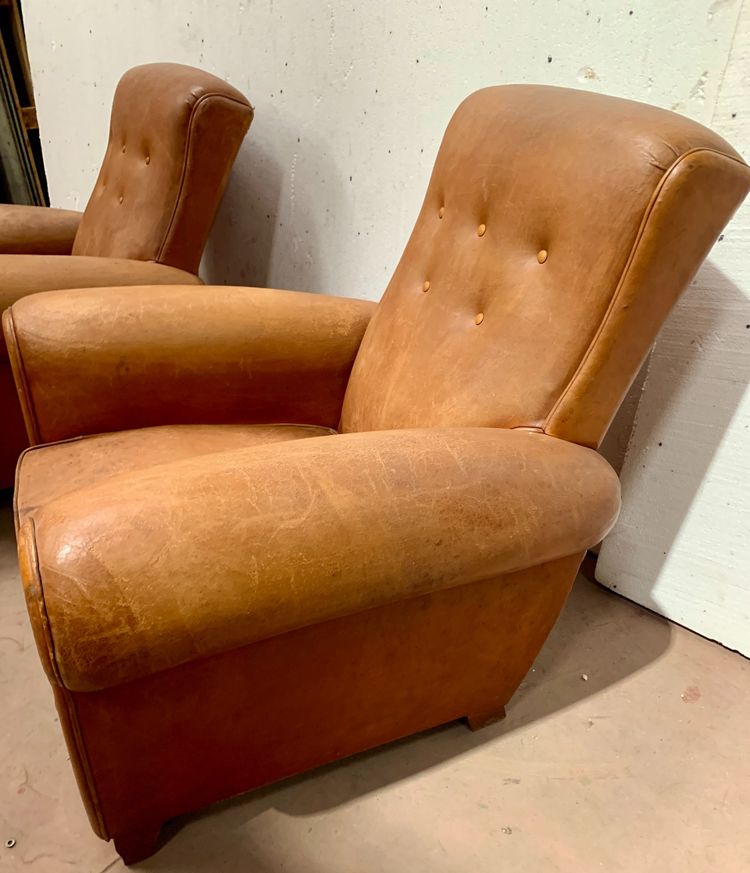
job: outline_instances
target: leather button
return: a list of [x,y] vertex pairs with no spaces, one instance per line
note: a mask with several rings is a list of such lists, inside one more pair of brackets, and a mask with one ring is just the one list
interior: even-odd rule
[[477,231],[477,235],[480,237],[484,236],[484,235],[486,231],[486,225],[481,223],[478,227]]
[[537,255],[537,259],[540,264],[542,264],[546,262],[549,253],[545,250],[540,250]]
[[445,207],[441,206],[438,211],[438,216],[441,220],[443,218],[445,211]]
[[150,164],[150,159],[151,161],[150,155],[147,155],[145,159],[145,162],[147,165]]
[[119,198],[119,203],[122,204],[124,199],[123,195],[120,195]]
[[425,281],[422,287],[423,292],[425,292],[429,291],[430,287],[430,283],[429,281]]
[[484,314],[480,312],[476,315],[474,320],[476,325],[480,325],[483,322],[484,318]]

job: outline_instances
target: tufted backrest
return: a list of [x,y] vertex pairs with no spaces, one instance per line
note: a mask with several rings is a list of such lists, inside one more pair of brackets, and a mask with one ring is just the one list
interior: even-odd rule
[[453,116],[438,154],[426,197],[406,249],[364,338],[348,385],[341,422],[343,432],[411,427],[486,426],[535,429],[592,447],[599,443],[668,312],[750,187],[750,169],[725,141],[701,125],[673,113],[626,100],[554,87],[512,85],[487,88],[467,97]]
[[91,255],[155,261],[196,273],[202,252],[234,160],[252,118],[252,107],[241,93],[217,77],[200,70],[179,64],[159,63],[134,67],[121,78],[114,96],[108,144],[101,170],[80,224],[73,248],[73,255]]

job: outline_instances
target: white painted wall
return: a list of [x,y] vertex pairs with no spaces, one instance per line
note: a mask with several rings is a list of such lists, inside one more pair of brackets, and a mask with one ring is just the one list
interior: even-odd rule
[[[589,88],[669,107],[716,126],[740,147],[748,97],[740,66],[741,39],[724,79],[742,0],[535,0],[404,0],[400,2],[253,0],[24,0],[24,13],[52,204],[83,208],[105,148],[110,100],[117,80],[127,67],[147,61],[172,60],[201,66],[229,80],[251,97],[257,115],[240,156],[204,259],[203,274],[208,281],[264,285],[379,298],[395,265],[421,202],[440,137],[453,108],[470,91],[489,84],[520,81]],[[746,303],[748,276],[739,253],[747,223],[733,225],[660,342],[624,481],[626,511],[599,564],[605,582],[707,633],[699,614],[726,615],[738,606],[732,594],[749,576],[747,558],[738,557],[750,505],[735,482],[742,453],[747,454],[747,409],[739,410],[738,368],[746,367],[748,338],[737,326],[736,314]],[[608,455],[617,463],[623,453],[631,417],[626,411],[609,442]],[[650,453],[644,470],[644,450],[660,439],[665,445]]]
[[[616,590],[726,645],[750,656],[750,393],[747,388],[750,377],[750,202],[746,202],[715,248],[710,259],[663,330],[655,346],[622,475],[623,509],[618,525],[603,544],[596,577]],[[734,42],[710,123],[746,156],[750,156],[750,2],[744,1]]]
[[204,260],[204,275],[211,281],[257,284],[379,298],[393,270],[418,211],[442,132],[454,107],[472,90],[490,84],[518,81],[571,85],[654,102],[708,120],[735,27],[738,0],[520,0],[402,0],[398,2],[286,0],[24,0],[23,7],[52,205],[82,207],[88,198],[104,151],[110,102],[116,81],[126,68],[145,61],[170,60],[201,66],[229,80],[247,94],[258,110]]

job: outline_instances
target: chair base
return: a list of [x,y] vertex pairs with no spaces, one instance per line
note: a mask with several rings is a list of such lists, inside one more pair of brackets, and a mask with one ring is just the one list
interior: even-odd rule
[[135,864],[153,855],[158,847],[161,826],[144,826],[140,829],[114,836],[113,840],[116,850],[126,865]]
[[56,688],[58,705],[79,784],[95,830],[105,839],[111,835],[127,863],[142,859],[156,849],[158,829],[153,823],[162,823],[215,802],[463,717],[474,730],[503,717],[504,707],[530,667],[565,602],[582,558],[579,554],[516,573],[440,591],[314,625],[100,691],[72,692]]
[[[138,863],[153,855],[158,847],[161,830],[161,826],[143,827],[143,828],[113,837],[114,845],[126,866]],[[497,706],[481,712],[466,716],[465,720],[468,727],[471,731],[477,731],[498,722],[506,717],[506,710],[504,706]]]
[[466,716],[466,721],[467,725],[471,731],[476,731],[495,723],[505,718],[506,714],[505,706],[499,706]]

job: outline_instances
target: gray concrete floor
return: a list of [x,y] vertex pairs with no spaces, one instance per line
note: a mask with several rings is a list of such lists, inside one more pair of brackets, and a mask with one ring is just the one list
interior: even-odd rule
[[[570,601],[530,675],[512,700],[506,721],[473,734],[461,724],[449,725],[223,804],[169,826],[168,839],[159,853],[134,869],[175,873],[397,873],[470,873],[630,872],[750,871],[750,662],[579,578]],[[92,835],[80,803],[47,684],[37,658],[18,579],[10,513],[6,505],[0,519],[0,871],[100,873],[125,869],[112,847]]]

